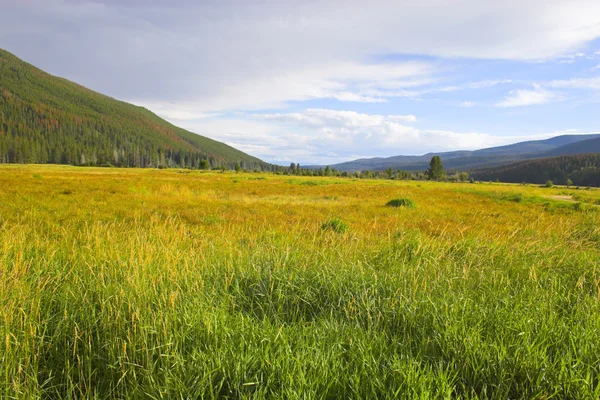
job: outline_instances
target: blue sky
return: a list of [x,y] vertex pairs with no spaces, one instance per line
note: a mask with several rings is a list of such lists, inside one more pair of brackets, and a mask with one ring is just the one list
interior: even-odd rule
[[146,107],[179,126],[226,143],[273,163],[330,164],[358,158],[461,149],[473,149],[565,134],[600,133],[600,2],[596,0],[506,0],[501,3],[476,0],[320,1],[263,0],[257,1],[123,0],[0,0],[0,46],[45,70],[114,97]]

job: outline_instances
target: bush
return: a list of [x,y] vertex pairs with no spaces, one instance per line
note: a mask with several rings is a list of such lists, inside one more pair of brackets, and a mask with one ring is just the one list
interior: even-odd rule
[[199,165],[199,169],[206,170],[210,169],[210,164],[208,160],[201,160]]
[[321,225],[321,230],[329,230],[333,231],[337,233],[345,233],[349,228],[348,224],[338,218],[328,220]]
[[388,207],[400,207],[415,208],[416,204],[413,200],[405,198],[400,198],[396,199],[393,199],[387,202],[386,205]]
[[552,181],[551,180],[547,180],[545,184],[545,187],[550,188],[554,186]]

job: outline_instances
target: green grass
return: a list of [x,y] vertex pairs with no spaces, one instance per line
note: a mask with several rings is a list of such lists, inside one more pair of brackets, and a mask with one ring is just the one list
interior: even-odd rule
[[413,200],[405,198],[400,198],[398,199],[393,199],[387,202],[386,205],[388,207],[393,207],[397,208],[401,207],[410,208],[415,208],[416,204]]
[[324,222],[321,226],[321,230],[325,230],[323,231],[329,230],[338,233],[344,233],[348,231],[349,229],[349,225],[339,218],[334,218]]
[[[239,183],[231,182],[232,174],[123,169],[10,166],[0,170],[0,398],[253,398],[325,399],[406,398],[600,398],[600,290],[598,213],[591,210],[549,210],[543,203],[506,201],[464,191],[470,184],[359,181],[330,185],[289,185],[285,177],[238,173]],[[481,184],[479,191],[523,193],[528,198],[559,190]],[[401,213],[380,205],[397,194],[419,203],[418,213]],[[321,230],[321,223],[336,214],[353,228],[341,236]],[[588,198],[598,198],[598,191],[589,191]]]

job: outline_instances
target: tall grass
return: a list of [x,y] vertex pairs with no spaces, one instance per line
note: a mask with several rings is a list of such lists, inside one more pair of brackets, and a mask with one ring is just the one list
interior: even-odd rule
[[[0,169],[0,365],[0,398],[465,398],[600,398],[600,278],[596,212],[501,201],[471,193],[455,193],[453,184],[385,185],[372,181],[333,185],[289,185],[284,178],[272,177],[258,182],[240,173],[237,183],[210,173],[179,177],[172,172],[105,171],[35,167],[43,179],[33,179],[31,167],[22,170]],[[380,206],[395,194],[432,199],[409,216]],[[341,209],[353,228],[343,236],[320,230],[321,220]],[[323,195],[338,197],[333,203]],[[373,185],[381,192],[373,197]]]

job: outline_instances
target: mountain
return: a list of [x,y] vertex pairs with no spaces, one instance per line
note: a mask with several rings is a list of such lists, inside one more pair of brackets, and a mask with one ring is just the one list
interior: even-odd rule
[[556,156],[577,154],[586,153],[600,153],[600,137],[584,140],[573,143],[567,144],[540,154],[540,156],[547,157]]
[[238,162],[242,168],[271,169],[270,165],[223,143],[204,137],[174,126],[146,109],[105,96],[62,78],[54,77],[0,49],[0,163],[54,163],[80,165],[104,165],[150,167],[206,167],[207,162],[213,167],[223,166],[232,167]]
[[[502,165],[524,159],[600,151],[600,134],[591,135],[563,135],[544,140],[530,141],[472,151],[461,151],[430,153],[420,156],[396,156],[384,158],[376,158],[360,159],[330,166],[338,170],[351,172],[365,170],[384,170],[390,168],[408,170],[425,170],[433,156],[441,156],[445,169],[456,169],[467,170]],[[594,145],[583,145],[584,141]],[[592,150],[583,150],[586,146]],[[584,151],[575,151],[580,148]]]
[[503,182],[521,183],[522,182],[542,184],[549,180],[558,184],[566,184],[569,179],[576,185],[581,186],[600,186],[600,154],[579,154],[526,160],[501,166],[470,171],[470,175],[475,179],[483,181],[492,181],[497,179]]

